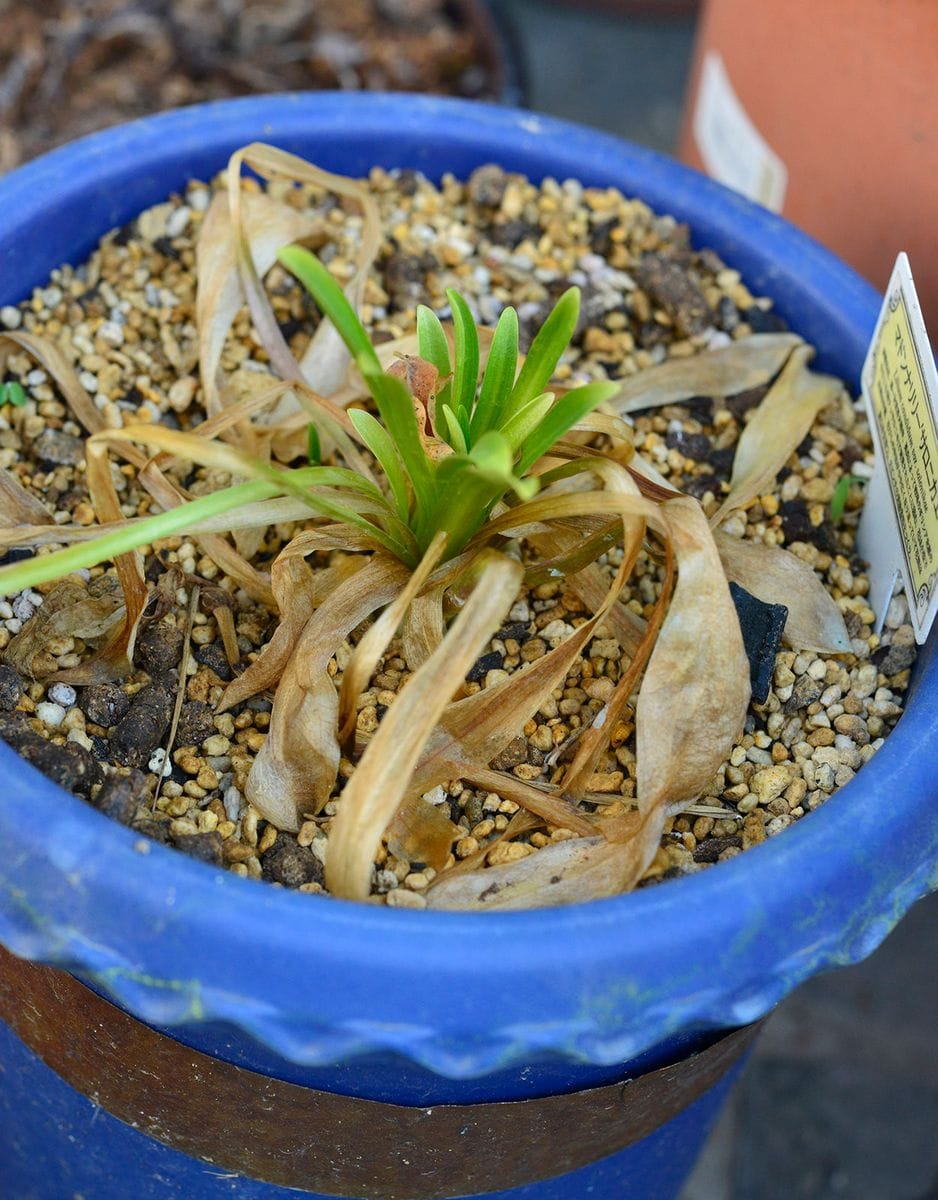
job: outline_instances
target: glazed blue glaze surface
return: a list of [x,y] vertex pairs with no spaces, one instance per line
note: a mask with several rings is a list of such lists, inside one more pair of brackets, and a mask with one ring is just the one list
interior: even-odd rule
[[[235,877],[153,844],[142,854],[138,837],[61,791],[0,745],[0,941],[22,956],[71,967],[135,1015],[203,1045],[246,1034],[238,1051],[314,1069],[389,1054],[451,1080],[468,1080],[550,1063],[603,1071],[683,1036],[750,1023],[811,974],[869,955],[914,901],[938,885],[937,667],[934,635],[921,657],[908,709],[881,752],[819,811],[745,855],[683,880],[615,899],[557,910],[480,915],[400,911],[313,898]],[[208,178],[223,166],[229,151],[251,140],[267,140],[342,173],[364,173],[373,163],[463,175],[490,160],[538,179],[548,174],[616,187],[690,223],[695,243],[716,249],[757,294],[770,294],[792,327],[818,346],[820,365],[856,383],[880,300],[854,273],[785,222],[685,168],[605,135],[526,113],[427,98],[316,94],[226,102],[154,117],[80,140],[0,180],[0,303],[18,302],[62,261],[80,262],[102,234],[196,177]]]

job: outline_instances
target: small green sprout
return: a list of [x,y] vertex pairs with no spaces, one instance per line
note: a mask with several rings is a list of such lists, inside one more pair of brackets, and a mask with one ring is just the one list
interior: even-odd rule
[[310,466],[320,466],[322,463],[322,454],[320,438],[315,424],[309,423],[307,431],[307,457]]
[[851,474],[845,474],[838,482],[834,490],[830,503],[830,513],[832,522],[836,523],[840,521],[843,516],[851,487],[855,484],[865,484],[865,478]]
[[16,381],[10,381],[0,384],[0,405],[8,403],[16,407],[24,406],[27,401],[27,395],[24,389],[20,383]]
[[484,523],[495,504],[510,493],[527,500],[537,492],[538,481],[526,473],[571,428],[616,392],[616,384],[601,382],[580,386],[557,399],[546,387],[572,337],[579,314],[579,290],[573,287],[563,294],[537,334],[518,373],[518,319],[514,308],[506,307],[497,323],[480,387],[478,383],[480,356],[479,335],[465,299],[453,289],[447,292],[453,319],[453,355],[438,316],[424,305],[417,309],[418,358],[435,370],[434,387],[419,386],[409,390],[399,373],[383,371],[366,331],[336,280],[314,254],[297,245],[280,250],[278,260],[301,281],[344,339],[376,405],[380,420],[362,408],[348,413],[359,436],[381,466],[389,485],[397,517],[412,533],[419,558],[439,531],[447,533],[447,558],[459,553]]

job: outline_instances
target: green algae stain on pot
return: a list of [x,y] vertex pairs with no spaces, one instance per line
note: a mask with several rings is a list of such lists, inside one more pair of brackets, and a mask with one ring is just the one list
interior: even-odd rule
[[112,967],[94,973],[92,980],[109,992],[114,992],[118,983],[127,982],[138,985],[152,992],[162,992],[184,997],[188,1003],[189,1007],[174,1014],[174,1022],[201,1021],[205,1019],[205,1012],[201,996],[201,983],[194,979],[182,980],[162,979],[140,972],[121,967]]

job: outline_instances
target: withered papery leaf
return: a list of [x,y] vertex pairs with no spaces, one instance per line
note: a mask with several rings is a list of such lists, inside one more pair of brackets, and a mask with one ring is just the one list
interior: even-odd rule
[[[571,839],[551,844],[522,859],[494,867],[442,876],[427,893],[428,907],[436,909],[474,911],[509,910],[561,906],[611,897],[625,891],[632,883],[631,855],[624,845],[609,843],[603,836]],[[652,858],[659,838],[653,837],[650,854]],[[637,835],[646,827],[636,821]]]
[[[143,570],[143,557],[139,551],[130,551],[115,558],[114,563],[124,599],[124,620],[95,654],[76,667],[58,673],[59,680],[72,684],[86,685],[106,682],[125,676],[131,670],[137,629],[147,602],[148,592]],[[123,515],[113,480],[106,448],[92,437],[86,444],[86,481],[91,502],[99,522],[119,521]]]
[[391,601],[407,581],[407,568],[387,557],[376,555],[357,572],[332,591],[310,617],[290,657],[277,688],[267,739],[254,761],[246,785],[247,798],[265,818],[283,830],[298,831],[304,813],[318,813],[326,803],[336,780],[341,751],[337,738],[338,691],[327,671],[328,662],[349,634],[373,612]]
[[434,908],[516,908],[575,903],[606,897],[634,888],[655,856],[669,807],[701,792],[728,754],[744,720],[749,697],[749,670],[738,622],[710,529],[698,503],[682,496],[663,505],[660,511],[678,563],[678,580],[669,609],[643,679],[636,711],[638,812],[610,823],[610,839],[582,839],[549,846],[518,862],[440,879],[427,898]]
[[[240,183],[242,162],[266,179],[311,184],[345,197],[357,205],[362,213],[361,235],[353,274],[345,290],[351,304],[357,310],[361,305],[367,274],[380,246],[381,232],[378,208],[365,182],[325,171],[297,156],[263,143],[253,143],[233,153],[228,166],[228,198],[241,280],[254,323],[276,371],[285,379],[302,378],[322,396],[331,396],[344,382],[350,355],[330,320],[321,322],[300,364],[296,363],[279,328],[247,248],[240,206],[245,195]],[[278,421],[296,407],[296,397],[286,395],[273,416]]]
[[770,484],[808,432],[820,411],[835,399],[843,389],[843,383],[834,377],[811,372],[806,365],[815,353],[811,347],[799,346],[793,351],[780,375],[754,412],[740,437],[734,458],[730,492],[710,521],[715,528],[733,511],[747,504]]
[[424,663],[441,643],[445,632],[443,609],[444,587],[434,587],[413,599],[405,615],[401,635],[405,660],[410,670],[414,671]]
[[335,540],[328,534],[315,531],[308,531],[301,544],[296,538],[282,550],[272,567],[271,578],[274,595],[281,617],[277,629],[258,657],[226,689],[217,708],[220,713],[249,697],[274,686],[281,677],[313,612],[334,589],[362,566],[362,561],[351,557],[343,559],[333,566],[313,572],[304,559],[315,549],[335,549]]
[[785,605],[789,610],[782,639],[795,649],[834,653],[851,652],[851,642],[842,613],[814,570],[790,551],[735,537],[716,531],[715,539],[726,576],[766,603]]
[[[211,416],[220,410],[217,375],[224,343],[236,314],[245,302],[237,261],[235,234],[227,195],[220,191],[214,198],[202,223],[196,249],[197,283],[196,316],[199,338],[199,359],[205,409]],[[321,219],[272,198],[266,193],[243,192],[239,201],[244,238],[256,272],[262,277],[273,266],[280,248],[314,235],[321,227]]]
[[436,535],[419,563],[396,598],[375,621],[359,641],[344,671],[339,698],[339,742],[344,745],[354,731],[357,713],[356,704],[358,697],[365,688],[381,656],[394,636],[410,604],[425,586],[427,579],[442,555],[446,542],[446,535],[441,532]]
[[112,575],[101,575],[87,587],[73,577],[64,578],[46,594],[43,603],[10,642],[3,657],[25,679],[47,678],[56,671],[56,662],[46,648],[52,639],[71,636],[92,642],[110,633],[126,614],[119,581]]
[[749,666],[736,613],[715,544],[704,513],[696,501],[683,496],[662,506],[677,561],[677,581],[672,600],[642,682],[636,709],[637,798],[640,814],[654,817],[660,833],[666,807],[699,795],[731,752],[734,741],[742,729],[750,696]]
[[387,829],[387,842],[389,851],[397,858],[409,862],[422,862],[439,872],[445,866],[453,843],[463,831],[447,817],[442,809],[419,796],[412,796],[404,800]]
[[620,415],[648,408],[681,403],[697,396],[715,397],[732,395],[766,384],[776,375],[793,349],[802,343],[798,335],[787,333],[755,334],[718,349],[711,350],[686,358],[668,360],[661,364],[639,372],[623,381],[619,393],[610,400],[610,407]]
[[438,648],[406,684],[383,719],[343,793],[340,809],[331,828],[325,880],[331,893],[348,898],[365,899],[369,893],[372,867],[383,833],[407,794],[429,790],[413,786],[412,777],[425,744],[448,703],[516,598],[522,572],[519,563],[493,552],[479,574],[479,582]]
[[52,517],[44,505],[25,488],[13,474],[4,468],[0,468],[0,526],[11,527],[53,524]]

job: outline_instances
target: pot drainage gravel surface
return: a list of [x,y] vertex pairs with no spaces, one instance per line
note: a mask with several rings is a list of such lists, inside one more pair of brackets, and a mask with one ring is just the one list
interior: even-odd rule
[[[242,875],[319,894],[337,795],[290,833],[264,820],[245,798],[245,782],[270,725],[271,701],[262,693],[217,714],[226,683],[258,657],[277,626],[272,612],[241,589],[186,535],[155,542],[145,562],[151,597],[138,638],[134,673],[122,681],[77,687],[55,678],[79,667],[119,614],[120,594],[112,575],[95,567],[81,579],[42,585],[0,602],[0,734],[40,770],[141,834]],[[622,378],[785,331],[768,298],[751,296],[738,274],[708,250],[691,250],[686,227],[617,192],[546,180],[540,187],[496,167],[482,167],[465,183],[446,176],[438,188],[413,171],[372,172],[369,187],[381,210],[383,238],[359,311],[376,345],[410,335],[418,302],[448,316],[445,288],[456,287],[467,297],[480,324],[493,324],[506,302],[518,309],[523,351],[559,294],[573,282],[583,291],[580,325],[556,377],[562,383]],[[775,836],[820,805],[873,755],[897,720],[916,649],[903,598],[892,601],[881,638],[874,635],[863,566],[853,551],[863,483],[870,473],[871,441],[863,407],[843,390],[833,395],[779,473],[722,524],[727,537],[786,548],[820,577],[844,619],[845,653],[780,648],[765,701],[751,704],[742,735],[704,793],[671,818],[643,885],[698,871]],[[104,238],[86,264],[62,268],[26,302],[0,310],[0,331],[48,336],[60,345],[107,425],[117,429],[130,418],[187,429],[204,419],[195,318],[195,248],[213,187],[197,182]],[[460,862],[510,864],[577,834],[556,824],[518,822],[519,803],[489,788],[449,779],[423,797],[450,826],[450,849],[436,868],[407,854],[405,846],[383,847],[374,866],[372,901],[416,909],[432,902],[434,878]],[[22,384],[26,403],[0,408],[0,463],[59,524],[91,525],[82,431],[49,372],[16,346],[7,345],[4,378]],[[773,370],[757,386],[727,387],[631,414],[635,446],[666,486],[691,494],[711,517],[729,492],[737,443],[778,375]],[[505,776],[535,786],[553,783],[612,694],[625,660],[614,627],[600,628],[552,696],[490,765]],[[556,647],[592,614],[564,579],[552,579],[521,591],[506,621],[467,676],[466,695],[492,687]],[[626,705],[589,783],[583,812],[625,817],[633,807],[636,774],[634,709]],[[319,251],[340,281],[351,274],[361,222],[331,194],[273,187],[280,197],[323,218]],[[220,360],[233,394],[243,399],[271,381],[267,359],[245,309],[235,319]],[[409,674],[402,642],[393,640],[358,702],[356,751],[375,732]],[[266,280],[280,329],[300,356],[319,317],[292,277],[275,267]],[[643,552],[624,598],[635,616],[650,618],[662,584],[662,563]],[[112,468],[124,516],[140,515],[149,504],[134,467]],[[265,570],[299,526],[273,525],[252,547],[254,565]],[[211,468],[193,468],[179,478],[193,496],[228,482]],[[351,649],[348,644],[327,665],[338,684]],[[622,554],[612,547],[601,561],[610,579]],[[163,746],[179,700],[178,722],[168,761]],[[354,751],[339,764],[340,784],[353,772]]]

